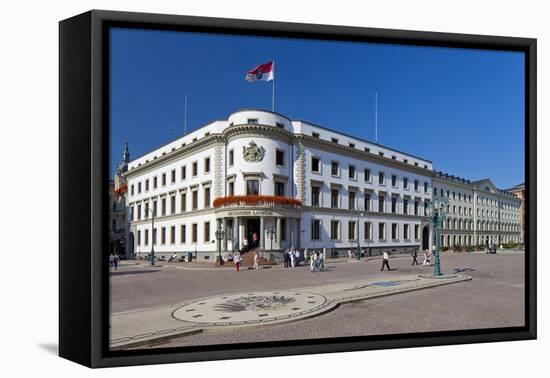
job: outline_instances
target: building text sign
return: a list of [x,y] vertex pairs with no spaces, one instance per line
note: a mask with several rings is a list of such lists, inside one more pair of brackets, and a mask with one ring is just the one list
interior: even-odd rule
[[226,214],[229,216],[272,216],[274,215],[272,211],[262,210],[241,210],[237,211],[231,211]]

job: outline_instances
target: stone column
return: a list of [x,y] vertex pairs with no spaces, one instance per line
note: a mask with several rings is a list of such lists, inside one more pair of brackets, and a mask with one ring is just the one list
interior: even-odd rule
[[229,238],[227,227],[227,218],[223,218],[223,228],[224,232],[223,247],[223,251],[227,251],[228,249],[228,236]]
[[302,248],[301,242],[302,244],[301,237],[302,239],[301,227],[301,223],[300,219],[296,219],[295,222],[295,231],[297,235],[296,238],[296,248]]
[[233,220],[233,248],[237,247],[240,248],[240,238],[239,234],[240,228],[239,219],[238,217],[234,217]]
[[281,235],[282,231],[281,226],[281,217],[277,217],[276,220],[276,245],[278,249],[281,249]]
[[290,247],[294,246],[295,238],[295,231],[293,227],[294,227],[294,218],[289,218],[287,222],[287,227],[289,231],[289,233]]
[[264,217],[260,217],[260,246],[261,250],[265,250],[265,222]]

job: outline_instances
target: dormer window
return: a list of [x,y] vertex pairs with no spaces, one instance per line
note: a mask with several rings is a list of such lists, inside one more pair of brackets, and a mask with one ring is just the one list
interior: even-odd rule
[[276,123],[276,127],[280,128],[284,128],[284,124],[280,123]]
[[315,138],[319,139],[320,138],[320,134],[318,133],[312,132],[312,137]]
[[338,139],[336,138],[331,138],[331,142],[334,143],[338,144],[336,143],[338,143]]
[[247,123],[250,124],[258,124],[258,119],[256,118],[249,118],[248,120],[247,118]]

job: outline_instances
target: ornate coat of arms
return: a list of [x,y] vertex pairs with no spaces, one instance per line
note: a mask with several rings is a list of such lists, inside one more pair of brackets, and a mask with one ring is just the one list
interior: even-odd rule
[[250,162],[258,162],[262,160],[264,155],[264,148],[259,146],[253,141],[251,141],[248,146],[243,146],[243,156],[245,161]]

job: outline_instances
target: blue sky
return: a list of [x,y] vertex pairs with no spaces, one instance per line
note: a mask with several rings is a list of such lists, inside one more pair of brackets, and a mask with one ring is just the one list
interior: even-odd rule
[[216,119],[226,119],[233,111],[244,108],[258,108],[271,109],[271,82],[250,83],[243,80],[247,71],[257,65],[275,59],[276,63],[276,110],[292,119],[302,119],[369,140],[374,141],[374,95],[378,92],[378,143],[431,160],[435,169],[474,180],[489,177],[499,188],[507,188],[524,181],[524,53],[461,49],[273,38],[127,29],[113,29],[111,33],[111,176],[121,158],[124,142],[128,141],[133,159],[183,134],[184,96],[188,96],[187,132]]

